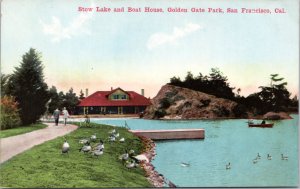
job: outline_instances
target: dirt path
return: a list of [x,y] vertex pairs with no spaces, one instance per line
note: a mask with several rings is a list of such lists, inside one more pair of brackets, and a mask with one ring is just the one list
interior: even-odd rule
[[68,124],[65,127],[63,124],[59,124],[59,126],[54,126],[54,123],[43,123],[49,126],[46,128],[27,133],[15,136],[0,139],[0,163],[2,163],[6,161],[14,156],[27,150],[31,148],[36,145],[40,144],[44,142],[67,134],[77,129],[78,127],[74,125]]

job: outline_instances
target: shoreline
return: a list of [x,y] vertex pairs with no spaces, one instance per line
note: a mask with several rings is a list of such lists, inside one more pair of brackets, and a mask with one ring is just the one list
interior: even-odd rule
[[153,186],[154,187],[163,187],[165,179],[163,175],[158,173],[155,169],[151,162],[154,158],[156,154],[155,149],[156,145],[152,139],[145,137],[139,137],[144,145],[144,149],[142,154],[140,155],[144,155],[149,161],[147,162],[142,160],[140,165],[145,171],[145,175],[147,179]]

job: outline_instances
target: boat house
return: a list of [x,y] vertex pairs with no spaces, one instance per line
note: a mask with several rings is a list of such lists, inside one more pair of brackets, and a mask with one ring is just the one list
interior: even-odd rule
[[87,97],[81,100],[80,104],[77,106],[82,110],[79,112],[86,114],[137,114],[142,112],[151,104],[150,99],[144,97],[144,91],[142,88],[142,94],[139,94],[133,91],[125,91],[121,88],[117,88],[110,91],[98,91]]

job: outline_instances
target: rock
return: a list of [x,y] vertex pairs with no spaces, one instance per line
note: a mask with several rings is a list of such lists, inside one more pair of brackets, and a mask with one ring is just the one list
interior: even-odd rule
[[264,115],[263,114],[263,119],[270,120],[274,120],[287,119],[291,119],[293,118],[286,113],[284,112],[275,113],[277,112],[269,112],[267,113]]
[[144,118],[149,119],[204,119],[227,118],[232,118],[236,117],[234,110],[235,110],[238,105],[236,102],[226,99],[220,98],[215,97],[215,96],[185,88],[175,86],[171,85],[164,85],[160,90],[156,96],[152,100],[152,105],[147,107],[145,111]]

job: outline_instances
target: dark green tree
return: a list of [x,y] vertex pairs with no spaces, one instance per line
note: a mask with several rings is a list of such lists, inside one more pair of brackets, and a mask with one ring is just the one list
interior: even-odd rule
[[277,82],[284,80],[284,78],[277,78],[279,74],[271,74],[271,82],[270,86],[260,86],[261,90],[257,95],[262,100],[264,112],[271,111],[276,111],[274,112],[283,111],[287,111],[288,106],[291,104],[290,95],[289,91],[286,88],[287,82],[283,82],[279,83]]
[[84,95],[83,91],[82,90],[81,88],[79,98],[81,100],[85,98]]
[[62,103],[64,108],[65,106],[66,108],[69,112],[70,114],[74,114],[74,113],[76,109],[76,107],[79,103],[79,98],[75,95],[77,94],[73,92],[73,88],[70,88],[68,92],[66,93]]
[[51,98],[50,96],[50,101],[48,105],[48,111],[51,115],[53,113],[56,108],[62,109],[63,108],[63,104],[62,104],[65,97],[65,95],[61,92],[57,93],[57,90],[55,86],[52,86],[49,91]]
[[45,113],[46,109],[46,104],[50,97],[47,84],[44,81],[43,68],[41,59],[41,55],[32,48],[22,56],[22,61],[19,67],[16,67],[13,73],[9,79],[7,86],[7,93],[10,95],[15,96],[18,106],[20,110],[20,117],[23,125],[34,123]]
[[4,74],[0,73],[1,75],[1,81],[0,79],[1,85],[1,98],[5,96],[3,95],[6,95],[7,91],[7,84],[9,79],[9,75]]

